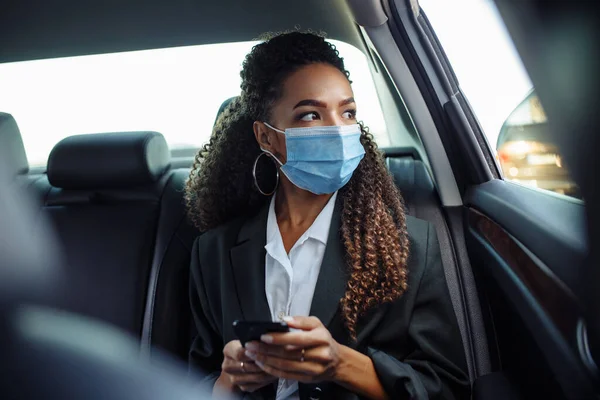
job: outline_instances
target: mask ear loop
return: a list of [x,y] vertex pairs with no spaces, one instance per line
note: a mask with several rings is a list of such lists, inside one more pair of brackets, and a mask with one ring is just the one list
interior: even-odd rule
[[267,122],[263,122],[267,127],[271,128],[271,129],[283,134],[285,134],[285,131],[283,131],[274,127],[268,123]]
[[256,172],[258,162],[261,157],[265,155],[270,158],[272,158],[264,151],[259,154],[255,160],[253,167],[252,174],[253,174],[254,184],[256,188],[262,195],[266,196],[270,196],[274,194],[278,187],[279,181],[279,172],[277,168],[276,169],[276,184],[274,189],[269,193],[263,191],[258,184]]

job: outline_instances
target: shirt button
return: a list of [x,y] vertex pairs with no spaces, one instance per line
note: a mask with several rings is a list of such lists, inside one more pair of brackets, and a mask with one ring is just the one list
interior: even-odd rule
[[322,394],[322,390],[321,388],[317,386],[312,389],[309,395],[309,400],[320,400]]
[[280,311],[277,315],[278,318],[281,322],[285,316],[285,313],[282,311]]

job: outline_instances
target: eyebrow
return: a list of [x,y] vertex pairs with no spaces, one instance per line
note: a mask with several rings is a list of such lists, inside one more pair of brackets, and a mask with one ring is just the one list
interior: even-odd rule
[[344,100],[339,103],[339,107],[340,107],[353,103],[355,103],[355,99],[352,97],[351,97]]
[[[304,99],[306,100],[302,100],[296,104],[293,108],[295,109],[302,106],[312,106],[321,108],[325,108],[328,106],[324,102],[312,99]],[[355,98],[351,97],[340,102],[339,105],[341,107],[355,102]]]

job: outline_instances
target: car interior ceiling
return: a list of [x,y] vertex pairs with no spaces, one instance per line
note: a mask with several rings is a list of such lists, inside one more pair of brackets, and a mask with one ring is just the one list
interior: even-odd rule
[[[246,41],[254,39],[267,32],[279,32],[299,27],[304,30],[325,31],[330,38],[343,41],[363,50],[363,45],[345,0],[322,1],[318,0],[288,1],[257,0],[253,1],[224,0],[217,2],[175,0],[167,2],[158,0],[131,0],[123,2],[115,0],[94,4],[87,4],[72,0],[56,2],[38,2],[34,0],[25,0],[4,5],[0,18],[0,36],[3,40],[0,55],[0,63],[27,60],[161,48],[192,45]],[[27,35],[16,35],[25,27],[36,27],[27,31]]]
[[[461,333],[471,382],[491,372],[498,349],[488,349],[493,329],[484,324],[484,314],[469,262],[464,235],[462,202],[465,195],[460,169],[450,163],[431,113],[402,55],[376,23],[381,17],[360,1],[333,0],[275,1],[269,0],[208,2],[137,0],[90,3],[68,0],[54,3],[26,0],[9,3],[0,14],[0,63],[61,57],[250,40],[265,32],[283,31],[298,26],[303,29],[324,30],[330,38],[350,43],[367,54],[371,68],[382,72],[375,78],[380,97],[387,96],[383,112],[394,113],[399,122],[391,124],[391,135],[407,135],[398,146],[383,149],[387,166],[403,196],[408,214],[435,224],[440,243],[444,270]],[[187,220],[183,193],[195,149],[170,151],[161,132],[143,131],[72,136],[56,144],[44,169],[30,169],[17,122],[6,110],[0,110],[0,148],[6,149],[8,171],[15,179],[14,184],[24,188],[37,202],[40,217],[50,221],[65,257],[63,266],[70,290],[56,299],[55,306],[111,323],[132,335],[139,341],[142,354],[152,356],[157,348],[185,361],[194,330],[188,300],[188,280],[190,256],[193,240],[201,233]],[[45,234],[34,229],[32,236]]]

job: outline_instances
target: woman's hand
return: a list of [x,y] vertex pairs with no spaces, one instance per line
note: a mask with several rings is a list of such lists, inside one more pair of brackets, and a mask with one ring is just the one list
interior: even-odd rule
[[285,319],[289,327],[301,330],[287,333],[276,333],[265,335],[261,338],[261,343],[253,342],[246,345],[246,356],[255,361],[256,366],[260,367],[264,372],[278,378],[294,380],[304,383],[310,383],[335,380],[340,362],[340,354],[341,346],[334,340],[329,332],[317,317],[295,317]]
[[215,385],[214,391],[219,394],[235,392],[239,390],[246,392],[253,392],[277,380],[277,378],[268,374],[256,365],[252,359],[248,358],[245,354],[245,350],[237,339],[226,344],[223,351],[224,357],[221,374]]

